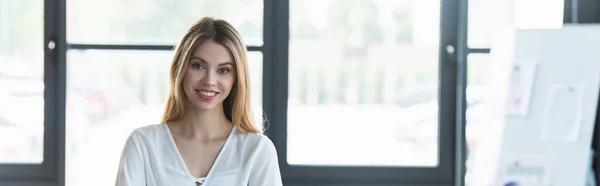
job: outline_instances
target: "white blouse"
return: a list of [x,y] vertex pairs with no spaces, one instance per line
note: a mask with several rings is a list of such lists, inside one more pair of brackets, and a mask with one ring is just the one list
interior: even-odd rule
[[165,186],[169,185],[186,186],[194,186],[198,185],[207,186],[282,186],[276,150],[271,140],[264,135],[253,133],[242,133],[234,127],[205,178],[196,178],[190,174],[179,152],[167,125],[163,123],[138,128],[131,133],[124,147],[121,157],[115,186]]

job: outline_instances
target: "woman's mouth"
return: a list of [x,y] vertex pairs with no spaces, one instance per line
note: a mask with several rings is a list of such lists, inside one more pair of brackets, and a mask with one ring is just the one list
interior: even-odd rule
[[214,91],[210,90],[205,90],[195,89],[195,90],[200,98],[203,100],[207,101],[211,101],[215,99],[219,93],[219,92]]

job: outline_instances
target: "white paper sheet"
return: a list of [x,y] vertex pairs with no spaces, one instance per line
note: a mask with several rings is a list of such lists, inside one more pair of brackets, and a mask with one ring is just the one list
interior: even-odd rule
[[581,116],[582,109],[584,88],[585,88],[583,84],[573,84],[571,85],[552,85],[547,92],[546,99],[543,123],[542,124],[541,136],[543,141],[560,142],[572,142],[577,141],[580,131],[582,119],[582,114]]
[[536,155],[520,155],[516,156],[505,156],[502,161],[499,178],[500,185],[533,186],[546,186],[550,185],[551,173],[551,161],[544,156]]
[[507,103],[507,115],[522,116],[527,116],[529,111],[530,99],[533,84],[536,70],[536,62],[530,61],[517,60],[513,64],[510,75],[509,89]]

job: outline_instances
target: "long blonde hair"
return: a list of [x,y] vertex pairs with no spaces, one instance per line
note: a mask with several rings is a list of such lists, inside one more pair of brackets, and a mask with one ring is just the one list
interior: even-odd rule
[[215,19],[208,17],[203,17],[192,25],[187,31],[176,48],[170,69],[170,90],[169,96],[166,102],[165,109],[162,119],[162,123],[181,119],[184,115],[185,111],[185,102],[187,99],[183,87],[183,81],[188,64],[192,55],[196,48],[206,41],[211,40],[220,44],[228,48],[234,59],[237,74],[237,78],[228,97],[223,101],[223,106],[226,117],[242,132],[263,133],[255,125],[252,117],[251,106],[250,84],[248,72],[248,67],[245,45],[240,34],[231,24],[224,20]]

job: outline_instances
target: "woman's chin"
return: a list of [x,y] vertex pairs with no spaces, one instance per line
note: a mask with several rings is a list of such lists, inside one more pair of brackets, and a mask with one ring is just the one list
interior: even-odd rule
[[201,111],[207,111],[212,110],[217,108],[219,101],[215,100],[209,102],[197,100],[195,101],[194,101],[192,105],[193,105],[196,110]]
[[196,110],[201,111],[206,111],[215,109],[216,105],[211,104],[207,103],[195,103],[194,106]]

